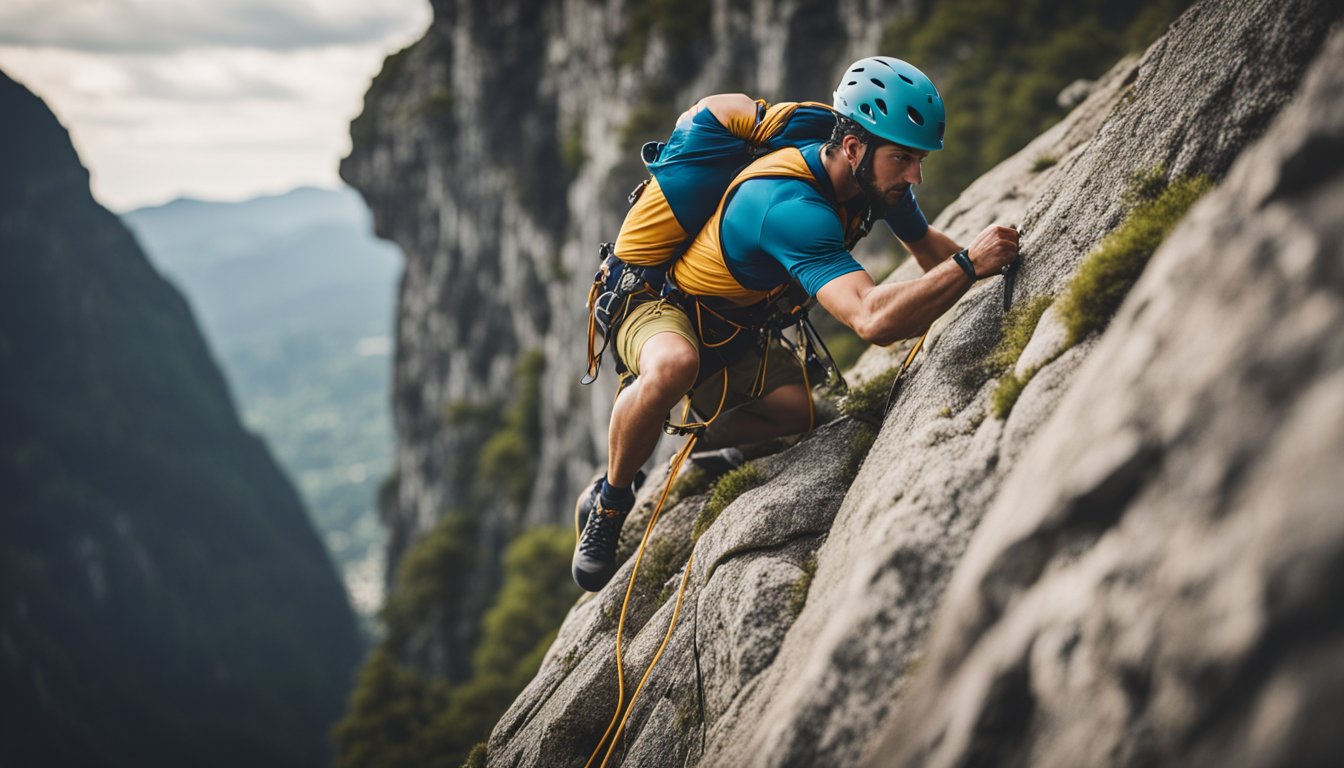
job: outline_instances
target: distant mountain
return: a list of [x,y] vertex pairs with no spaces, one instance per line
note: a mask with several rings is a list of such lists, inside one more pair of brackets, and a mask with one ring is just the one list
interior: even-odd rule
[[232,343],[244,335],[276,331],[293,332],[335,327],[390,332],[395,285],[400,261],[398,248],[373,236],[369,212],[356,192],[350,189],[328,190],[301,188],[285,194],[235,203],[207,202],[183,198],[159,207],[138,209],[122,215],[156,266],[186,291],[213,341]]
[[284,194],[231,203],[180,199],[158,207],[138,209],[123,215],[155,265],[187,295],[240,403],[247,424],[263,434],[299,487],[362,615],[371,620],[382,600],[384,535],[374,507],[379,483],[390,473],[393,442],[389,402],[390,346],[400,254],[396,247],[374,236],[368,210],[356,191],[300,188]]
[[295,492],[261,441],[242,427],[226,386],[181,295],[153,269],[120,219],[96,203],[68,136],[42,101],[0,72],[0,266],[0,615],[0,764],[8,766],[103,765],[166,766],[300,766],[326,762],[326,729],[341,710],[362,645],[346,596]]

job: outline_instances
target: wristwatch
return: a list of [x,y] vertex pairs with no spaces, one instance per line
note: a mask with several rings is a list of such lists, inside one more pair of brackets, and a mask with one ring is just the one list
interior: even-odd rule
[[952,259],[973,282],[979,279],[969,258],[968,249],[964,248],[952,255]]

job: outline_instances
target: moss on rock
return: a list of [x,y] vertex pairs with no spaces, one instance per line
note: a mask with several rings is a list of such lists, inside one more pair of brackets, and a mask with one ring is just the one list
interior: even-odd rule
[[1156,192],[1157,182],[1152,174],[1136,176],[1127,194],[1132,198],[1140,200],[1123,221],[1083,262],[1063,295],[1060,313],[1067,332],[1067,345],[1071,347],[1091,334],[1104,330],[1157,248],[1192,205],[1210,189],[1213,184],[1205,177],[1178,179]]
[[839,401],[839,410],[845,416],[872,423],[879,422],[885,409],[890,389],[900,372],[900,366],[895,366],[850,389],[846,395]]
[[725,474],[714,485],[710,499],[697,517],[692,530],[692,540],[696,541],[713,523],[725,508],[744,493],[761,485],[767,478],[753,463],[747,463]]
[[806,603],[807,598],[817,567],[817,557],[814,552],[802,565],[800,577],[791,585],[790,592],[789,611],[792,616],[797,617]]

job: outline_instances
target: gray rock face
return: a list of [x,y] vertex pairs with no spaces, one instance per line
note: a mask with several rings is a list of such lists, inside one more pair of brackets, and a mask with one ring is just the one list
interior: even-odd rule
[[[677,625],[627,720],[608,764],[769,766],[879,764],[1093,765],[1165,762],[1306,764],[1344,751],[1321,720],[1339,708],[1339,611],[1327,602],[1327,587],[1339,583],[1343,526],[1330,510],[1342,446],[1338,327],[1340,111],[1339,80],[1318,73],[1286,120],[1166,244],[1108,332],[1055,356],[1063,335],[1052,311],[1041,322],[1028,354],[1043,363],[1005,422],[987,414],[993,388],[979,365],[1000,334],[1001,282],[986,280],[936,325],[854,480],[845,469],[860,425],[840,421],[765,464],[770,480],[726,509],[697,545]],[[1341,11],[1335,3],[1197,3],[1140,59],[1120,62],[1068,119],[973,185],[936,223],[962,241],[995,220],[1025,228],[1017,300],[1056,293],[1129,208],[1124,193],[1134,176],[1162,166],[1171,177],[1201,175],[1220,180],[1296,92]],[[500,723],[490,741],[491,765],[584,765],[618,706],[613,630],[631,565],[605,591],[576,605],[537,678]],[[675,588],[637,583],[631,599],[638,617],[623,633],[624,703],[662,640],[675,606]],[[788,598],[813,550],[817,566],[796,619]],[[1317,73],[1341,70],[1338,39],[1320,55]],[[866,355],[859,370],[875,373],[900,351]],[[660,522],[653,539],[684,537],[684,527]],[[689,501],[665,514],[688,518],[698,502]],[[1043,153],[1059,162],[1037,171]]]
[[1344,705],[1344,614],[1336,590],[1344,574],[1343,480],[1338,472],[1344,452],[1344,344],[1336,331],[1344,321],[1340,271],[1344,249],[1344,34],[1334,34],[1294,103],[1260,144],[1241,158],[1223,185],[1198,206],[1155,256],[1140,283],[994,501],[956,573],[918,675],[872,764],[961,765],[986,756],[997,764],[1070,765],[1086,764],[1321,765],[1340,760],[1344,746],[1336,721]]
[[[771,664],[792,622],[795,589],[805,589],[804,567],[829,530],[852,477],[836,469],[848,461],[864,425],[846,419],[821,428],[814,436],[782,454],[756,461],[765,483],[730,503],[695,545],[687,587],[672,635],[638,698],[618,753],[630,765],[678,764],[699,754],[701,726],[729,719],[743,693]],[[489,745],[491,765],[581,765],[597,746],[615,710],[618,693],[615,662],[617,621],[635,563],[632,557],[603,592],[580,600],[565,622],[539,674],[498,724]],[[682,573],[675,573],[690,553],[690,530],[709,498],[698,495],[666,511],[653,530],[632,593],[622,639],[624,698],[628,701],[669,630]],[[652,499],[648,497],[627,522],[626,537],[642,535]],[[651,580],[644,576],[660,561],[673,564]]]

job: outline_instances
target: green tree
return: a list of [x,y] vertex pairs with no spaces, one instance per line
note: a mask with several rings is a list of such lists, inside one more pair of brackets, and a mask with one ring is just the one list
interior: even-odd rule
[[1099,77],[1125,52],[1144,49],[1189,4],[1189,0],[1147,0],[1130,4],[1090,0],[1028,0],[1010,5],[996,0],[924,0],[912,15],[902,17],[885,30],[880,51],[916,63],[933,78],[945,100],[948,116],[944,150],[929,158],[924,183],[920,189],[921,205],[932,218],[979,175],[1028,143],[1067,112],[1055,102],[1060,91],[1074,79]]

